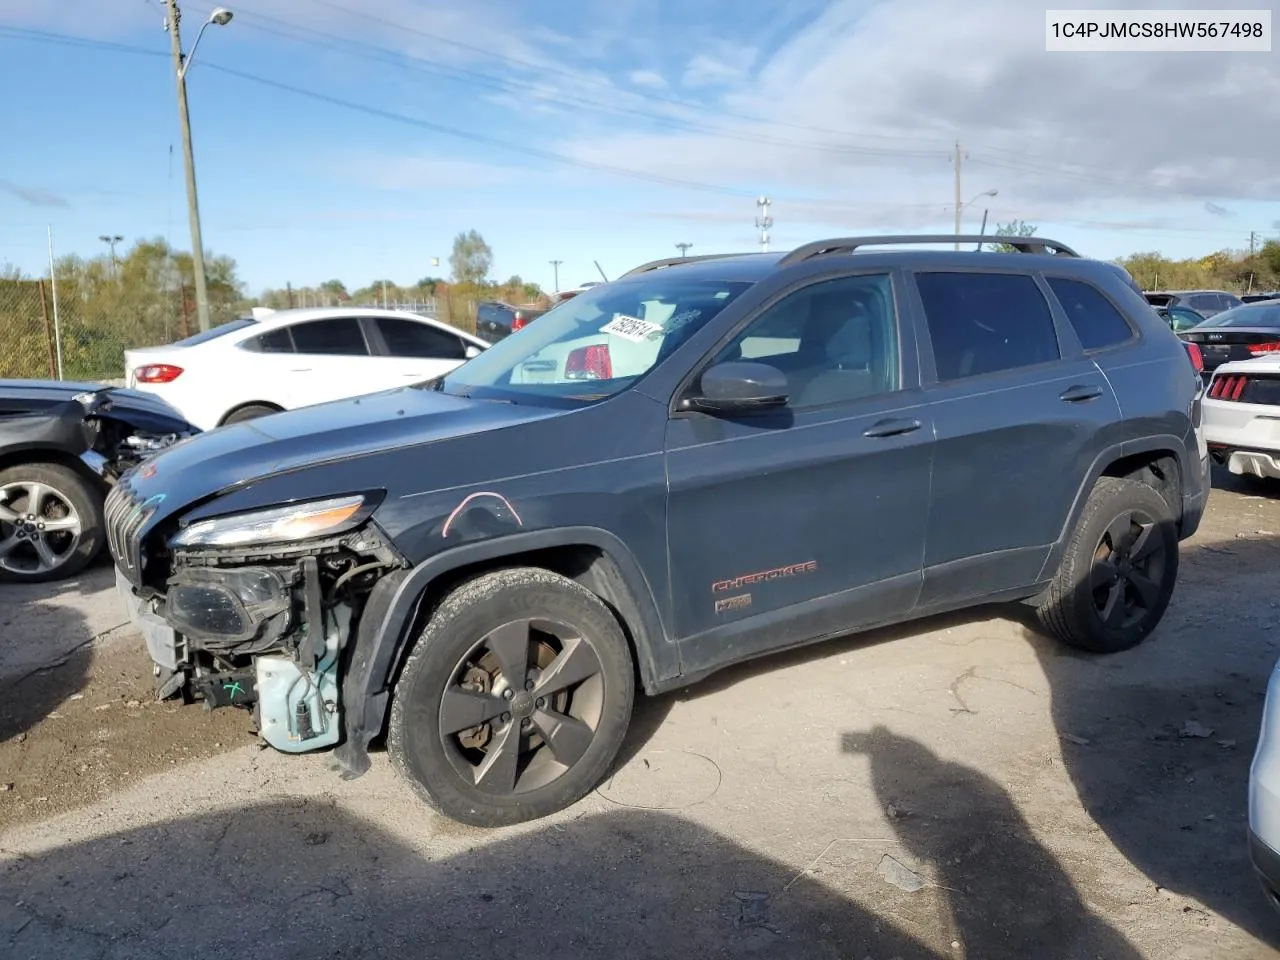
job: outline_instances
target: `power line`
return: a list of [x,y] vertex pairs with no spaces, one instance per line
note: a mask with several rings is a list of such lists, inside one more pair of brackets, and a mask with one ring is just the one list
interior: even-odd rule
[[[739,133],[685,119],[665,116],[558,92],[552,96],[539,84],[462,68],[441,65],[430,60],[343,37],[250,10],[243,22],[255,29],[408,70],[436,75],[461,84],[483,84],[502,93],[530,93],[547,102],[621,116],[631,116],[671,128],[732,140],[847,155],[893,158],[942,159],[950,156],[950,150],[895,149],[789,140],[762,134]],[[533,71],[565,77],[576,82],[603,87],[616,94],[752,123],[833,135],[902,142],[944,142],[940,139],[842,131],[831,128],[767,119],[643,91],[623,90],[608,80],[504,55],[491,49],[467,43],[325,0],[308,1],[361,19],[369,20],[495,60]],[[1149,190],[1150,182],[1126,180],[1079,165],[1064,165],[1060,160],[973,142],[969,146],[1006,157],[971,155],[967,159],[990,166],[1039,177],[1065,178],[1142,190]],[[24,28],[0,27],[1,36],[156,56],[157,50]],[[274,29],[254,20],[269,21],[284,29]],[[915,204],[907,206],[924,207],[933,204]]]
[[[246,26],[275,35],[375,61],[393,67],[432,75],[472,87],[478,84],[500,92],[530,94],[539,100],[561,106],[591,110],[607,115],[636,118],[667,128],[743,142],[822,152],[841,155],[925,159],[942,157],[943,153],[937,150],[912,150],[786,139],[762,133],[739,132],[679,117],[663,115],[619,104],[612,104],[561,91],[549,92],[545,85],[508,76],[501,77],[475,70],[443,65],[429,59],[334,35],[314,28],[251,11],[244,22]],[[707,108],[678,101],[670,101],[690,110],[710,112]],[[613,92],[628,97],[648,98],[608,85]],[[754,123],[773,123],[762,119],[743,117]],[[270,27],[254,19],[269,21],[280,27]],[[495,59],[496,54],[486,53],[487,59]],[[466,45],[469,50],[484,50]]]

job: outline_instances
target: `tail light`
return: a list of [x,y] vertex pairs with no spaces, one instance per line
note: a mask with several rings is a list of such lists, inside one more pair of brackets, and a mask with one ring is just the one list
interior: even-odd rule
[[1280,342],[1268,342],[1266,343],[1252,344],[1248,346],[1248,350],[1251,356],[1257,357],[1262,356],[1266,356],[1280,353]]
[[183,372],[183,368],[167,364],[151,364],[140,367],[136,372],[137,381],[143,383],[168,383],[177,379]]
[[511,331],[515,332],[525,327],[527,323],[527,320],[521,311],[514,311],[511,327]]
[[1204,369],[1204,363],[1203,352],[1198,344],[1184,341],[1187,352],[1194,369],[1197,374],[1203,373]]
[[1248,382],[1248,377],[1240,375],[1225,375],[1215,378],[1209,389],[1208,396],[1217,399],[1234,401],[1239,400]]
[[568,356],[565,365],[565,379],[599,379],[606,380],[612,378],[611,358],[608,346],[603,344],[575,348]]

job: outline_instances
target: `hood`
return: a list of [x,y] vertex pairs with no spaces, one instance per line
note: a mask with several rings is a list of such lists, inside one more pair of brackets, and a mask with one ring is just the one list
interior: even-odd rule
[[[148,527],[208,496],[272,475],[394,449],[430,443],[563,414],[564,410],[464,399],[429,390],[404,387],[390,391],[308,407],[220,427],[181,442],[155,456],[128,477],[128,484],[140,499],[160,498],[161,508],[151,517]],[[380,486],[380,478],[371,476],[365,486]]]
[[81,402],[87,416],[96,416],[118,420],[135,429],[152,434],[191,433],[197,429],[183,419],[176,409],[160,398],[152,394],[89,382],[43,380],[0,380],[0,405],[25,412],[36,412],[61,406],[89,394],[97,394],[92,402]]

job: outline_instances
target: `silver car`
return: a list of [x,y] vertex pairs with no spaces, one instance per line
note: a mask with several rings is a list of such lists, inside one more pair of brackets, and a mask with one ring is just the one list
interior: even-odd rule
[[1276,665],[1269,682],[1260,735],[1250,773],[1249,796],[1249,845],[1252,862],[1270,900],[1280,909],[1280,664]]

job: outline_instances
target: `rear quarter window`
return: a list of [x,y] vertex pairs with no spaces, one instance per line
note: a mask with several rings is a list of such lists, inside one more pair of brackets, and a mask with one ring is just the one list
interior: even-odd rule
[[945,382],[1045,363],[1061,358],[1050,308],[1034,279],[1024,274],[940,272],[916,274],[915,280],[923,302],[939,381]]
[[1084,281],[1062,278],[1048,278],[1048,283],[1071,324],[1084,350],[1088,351],[1101,349],[1130,341],[1134,336],[1134,332],[1120,311],[1095,287]]

